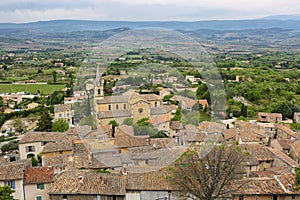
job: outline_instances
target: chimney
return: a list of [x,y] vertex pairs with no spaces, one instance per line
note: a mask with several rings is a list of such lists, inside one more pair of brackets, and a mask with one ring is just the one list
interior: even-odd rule
[[83,183],[83,177],[81,176],[77,177],[79,178],[79,183]]

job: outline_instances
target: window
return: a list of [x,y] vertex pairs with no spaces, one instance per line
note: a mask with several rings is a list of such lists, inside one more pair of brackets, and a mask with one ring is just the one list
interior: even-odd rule
[[41,142],[42,147],[43,146],[47,144],[47,142]]
[[124,104],[123,108],[124,106],[124,110],[126,110],[126,104]]
[[15,189],[15,181],[14,180],[12,181],[4,181],[4,185],[8,185],[9,186],[13,189]]
[[294,195],[292,195],[292,200],[295,200],[296,198],[296,196]]
[[44,189],[44,183],[41,183],[37,184],[37,189],[42,190]]
[[68,119],[70,116],[70,114],[68,112],[66,116]]
[[278,195],[273,195],[273,196],[272,200],[278,200]]
[[62,197],[63,200],[67,200],[67,195],[65,194],[63,194]]
[[117,103],[116,105],[116,110],[120,109],[119,108],[119,105]]
[[98,95],[102,94],[101,93],[101,90],[99,88],[98,90]]
[[155,107],[157,107],[157,102],[155,102]]
[[140,114],[143,113],[143,108],[139,108],[138,111]]
[[38,196],[37,195],[36,200],[42,200],[42,196]]
[[111,110],[111,105],[108,105],[108,110]]
[[26,153],[29,152],[35,152],[35,146],[26,146]]
[[62,114],[58,114],[58,117],[61,118],[62,118]]
[[101,196],[99,195],[98,194],[95,198],[95,200],[101,200]]
[[242,196],[239,196],[239,200],[244,200],[244,196],[240,195]]

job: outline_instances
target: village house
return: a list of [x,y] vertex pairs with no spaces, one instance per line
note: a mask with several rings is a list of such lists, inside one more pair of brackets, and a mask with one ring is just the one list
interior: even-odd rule
[[24,197],[23,178],[25,165],[22,163],[16,162],[18,163],[5,163],[4,165],[0,165],[0,186],[8,185],[15,191],[13,194],[14,199],[23,200],[25,200]]
[[54,105],[54,119],[61,119],[59,118],[65,119],[70,126],[73,124],[73,120],[72,117],[73,117],[71,104],[57,104],[59,105]]
[[125,179],[123,175],[111,173],[100,173],[95,171],[83,170],[67,170],[57,175],[55,182],[51,185],[49,193],[51,200],[63,200],[61,199],[70,200],[77,200],[81,199],[88,200],[125,200],[126,191],[125,188]]
[[268,145],[269,141],[270,141],[269,135],[265,128],[257,126],[257,125],[242,121],[236,121],[237,140],[239,144],[261,144]]
[[55,171],[54,167],[32,167],[30,168],[26,168],[24,172],[24,184],[25,200],[29,199],[36,200],[49,200],[50,198],[48,194],[50,188],[50,184],[54,182],[54,179],[56,171]]
[[261,145],[255,144],[257,145],[252,144],[250,145],[241,145],[241,148],[246,152],[249,154],[249,158],[247,158],[246,165],[246,173],[249,177],[249,174],[253,171],[263,171],[269,168],[273,167],[273,163],[274,159],[272,153],[265,147]]
[[294,115],[294,122],[296,123],[300,123],[300,112],[295,112]]
[[168,169],[163,168],[147,167],[129,167],[125,169],[126,181],[126,199],[142,200],[165,199],[171,200],[175,200],[179,199],[178,191],[175,189],[167,179],[167,177],[169,174]]
[[69,134],[71,135],[66,135],[59,140],[54,142],[47,143],[42,150],[42,160],[50,158],[57,156],[64,155],[68,155],[73,154],[73,151],[76,139],[79,139],[77,135]]
[[35,157],[38,158],[39,153],[41,153],[44,146],[48,143],[53,142],[53,143],[60,140],[64,137],[65,133],[49,132],[33,132],[33,131],[25,134],[19,142],[19,145],[20,159],[26,159],[31,157]]
[[74,90],[73,95],[72,97],[65,97],[64,100],[64,104],[70,104],[78,102],[82,102],[83,100],[88,98],[88,96],[86,92],[84,91],[75,91]]
[[283,138],[293,140],[299,140],[300,138],[300,134],[292,130],[291,130],[289,125],[281,124],[276,126],[275,134],[274,138],[276,139],[277,138]]
[[117,127],[116,126],[115,140],[115,144],[114,144],[117,148],[121,150],[122,153],[126,153],[127,149],[129,148],[141,146],[145,146],[149,145],[149,136],[134,136],[134,131],[132,126],[122,125]]
[[54,65],[56,67],[63,67],[64,65],[64,63],[62,62],[55,62]]
[[176,95],[174,96],[173,96],[170,100],[178,102],[182,109],[192,112],[190,111],[193,111],[193,107],[197,102],[196,100],[182,96]]
[[263,122],[274,123],[278,123],[282,122],[282,114],[280,113],[271,113],[259,112],[258,115],[258,121]]
[[293,200],[300,199],[300,194],[298,190],[295,190],[295,174],[290,172],[291,173],[286,173],[278,175],[274,175],[273,177],[261,177],[249,178],[245,180],[240,180],[244,182],[240,188],[234,191],[232,195],[234,200],[254,200],[258,199],[281,200]]
[[291,158],[297,162],[299,165],[300,163],[300,141],[298,141],[300,140],[296,141],[290,144],[290,154],[289,154]]
[[33,109],[39,106],[39,104],[34,102],[28,104],[26,109],[29,110]]

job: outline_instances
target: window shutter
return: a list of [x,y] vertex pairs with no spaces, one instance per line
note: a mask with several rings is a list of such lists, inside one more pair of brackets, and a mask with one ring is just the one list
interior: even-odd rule
[[32,150],[34,153],[35,149],[35,146],[32,146]]
[[26,153],[28,153],[28,146],[26,146]]
[[12,181],[11,183],[12,189],[15,189],[15,181]]
[[40,185],[40,189],[43,190],[44,188],[44,183],[41,183]]

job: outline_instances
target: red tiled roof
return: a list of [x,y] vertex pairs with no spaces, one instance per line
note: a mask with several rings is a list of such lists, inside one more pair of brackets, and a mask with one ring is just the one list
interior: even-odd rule
[[33,167],[31,168],[26,168],[24,172],[24,184],[29,184],[46,183],[50,183],[54,181],[54,167]]

